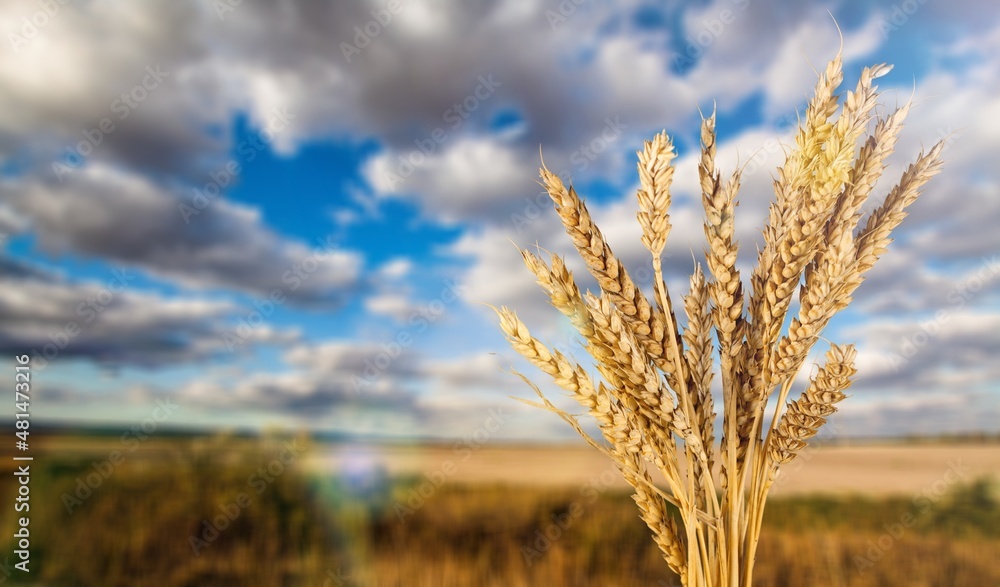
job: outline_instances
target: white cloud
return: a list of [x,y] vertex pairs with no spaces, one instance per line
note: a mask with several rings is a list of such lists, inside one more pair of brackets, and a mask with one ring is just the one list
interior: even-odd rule
[[[840,43],[840,39],[825,10],[815,9],[808,19],[803,21],[786,37],[780,50],[767,67],[763,85],[768,97],[768,115],[772,117],[782,116],[796,109],[811,92],[817,80],[817,74],[822,72],[829,60],[833,58]],[[872,55],[882,42],[875,20],[869,19],[863,27],[843,34],[843,59],[845,63]],[[855,81],[845,78],[845,89],[853,90]]]
[[412,304],[408,296],[396,293],[380,293],[382,294],[373,295],[365,299],[364,304],[366,310],[375,315],[387,316],[392,317],[398,321],[404,321],[416,311],[416,306]]
[[257,209],[223,200],[210,201],[207,206],[195,206],[186,214],[181,204],[192,205],[146,177],[98,163],[73,172],[62,182],[29,178],[6,180],[4,187],[8,206],[31,222],[41,248],[51,253],[74,252],[78,254],[96,256],[137,267],[191,287],[232,288],[267,297],[276,289],[293,302],[330,303],[339,301],[359,285],[361,259],[358,253],[323,246],[310,247],[300,241],[284,239],[265,226]]
[[[295,114],[271,146],[285,156],[308,140],[348,139],[380,144],[362,170],[376,198],[346,188],[349,205],[331,212],[339,229],[377,218],[387,198],[409,198],[426,217],[463,230],[446,252],[467,262],[465,299],[510,304],[552,342],[572,339],[509,243],[544,246],[567,256],[583,287],[593,287],[547,201],[535,202],[539,145],[551,167],[572,172],[579,186],[600,179],[622,196],[590,204],[613,247],[637,276],[648,264],[634,217],[633,153],[653,131],[666,127],[689,152],[679,159],[667,270],[672,292],[682,295],[693,260],[703,249],[696,166],[697,107],[717,102],[724,120],[741,104],[762,97],[762,125],[720,137],[719,167],[725,172],[753,157],[745,176],[737,222],[742,267],[749,268],[772,191],[769,175],[783,158],[771,125],[804,104],[816,74],[840,43],[825,6],[721,0],[697,10],[662,8],[663,21],[684,24],[680,36],[695,36],[726,8],[735,13],[687,71],[676,70],[673,51],[684,44],[672,27],[637,25],[638,4],[588,3],[554,31],[545,17],[546,2],[448,3],[410,2],[353,60],[344,60],[341,45],[372,17],[370,4],[269,3],[247,0],[221,20],[208,5],[190,2],[157,5],[69,4],[27,46],[0,63],[0,156],[13,171],[4,175],[0,230],[29,231],[42,250],[125,264],[184,287],[233,289],[258,296],[280,286],[299,303],[332,302],[360,293],[369,315],[405,316],[411,308],[413,260],[395,258],[365,278],[360,252],[337,251],[320,260],[292,293],[282,276],[313,253],[309,244],[274,233],[259,209],[221,198],[186,225],[175,207],[229,155],[233,120],[242,113],[259,129],[278,108]],[[893,372],[885,357],[912,329],[911,320],[934,312],[983,257],[998,251],[999,177],[993,159],[1000,146],[999,25],[984,17],[977,1],[924,5],[899,36],[947,22],[963,24],[963,40],[930,40],[930,67],[916,82],[917,103],[885,180],[890,184],[921,145],[958,130],[946,153],[949,161],[897,234],[898,241],[860,292],[851,318],[866,325],[834,329],[862,347],[859,396],[889,389],[886,403],[857,402],[868,424],[911,413],[905,400],[891,408],[909,386],[919,386],[919,401],[975,423],[996,406],[995,394],[968,395],[966,412],[947,395],[953,387],[984,389],[1000,378],[989,366],[990,328],[996,328],[994,280],[950,320],[903,372]],[[289,351],[287,371],[190,384],[185,390],[208,406],[240,405],[305,415],[329,405],[347,409],[344,374],[362,371],[379,346],[321,342]],[[136,293],[118,314],[108,309],[106,331],[88,353],[149,358],[158,365],[212,354],[220,322],[232,309]],[[411,357],[395,363],[370,396],[415,414],[393,423],[417,428],[421,404],[456,431],[473,406],[487,406],[491,388],[508,389],[491,375],[496,358],[458,353],[455,362]],[[34,309],[2,333],[24,335],[10,343],[38,342],[39,328],[72,315],[70,302],[92,286],[51,282],[36,265],[4,263],[11,307]],[[171,74],[61,184],[52,179],[50,163],[112,111],[112,101],[141,82],[147,67],[159,64]],[[879,13],[871,10],[845,28],[845,58],[878,61],[891,49],[878,32]],[[441,128],[447,136],[400,184],[387,181],[400,162]],[[474,93],[481,76],[491,76],[501,84],[453,128],[447,112]],[[897,71],[881,80],[904,100],[911,92],[909,72]],[[261,328],[255,334],[260,343],[285,344],[299,339],[292,333]],[[496,115],[510,110],[520,117],[516,132],[491,132]],[[7,27],[19,27],[27,5],[6,3]],[[579,153],[601,138],[601,152],[580,165]],[[621,131],[604,141],[607,119],[621,120]],[[176,355],[169,354],[170,334],[186,340]],[[834,13],[861,10],[852,4],[833,5]],[[149,327],[149,339],[132,329],[132,321]]]
[[408,276],[411,272],[413,268],[413,263],[410,259],[404,258],[395,258],[382,265],[378,270],[379,275],[388,279],[400,279]]
[[[189,362],[203,362],[229,356],[231,349],[225,336],[235,330],[229,324],[240,308],[231,302],[191,297],[165,297],[137,289],[135,272],[122,268],[110,270],[105,280],[71,282],[47,271],[4,258],[0,286],[0,320],[5,325],[0,334],[0,347],[9,353],[32,353],[37,369],[73,359],[83,359],[111,368],[130,366],[161,368]],[[241,351],[263,344],[286,344],[298,338],[296,331],[264,326],[241,335]]]
[[456,356],[452,359],[431,359],[410,348],[388,361],[386,347],[377,343],[349,341],[326,341],[317,343],[296,345],[284,354],[288,369],[279,373],[262,372],[248,373],[234,382],[227,376],[204,376],[181,386],[175,399],[189,409],[200,406],[236,410],[267,411],[271,416],[288,415],[306,419],[327,429],[386,437],[460,437],[479,427],[486,414],[499,410],[505,421],[494,438],[536,438],[538,429],[552,423],[553,417],[541,411],[528,408],[509,398],[509,393],[525,396],[521,381],[504,371],[502,359],[488,353]]
[[511,146],[489,137],[471,138],[457,138],[438,152],[427,155],[416,149],[402,152],[386,151],[371,159],[365,165],[365,177],[375,189],[378,196],[407,196],[419,199],[425,211],[439,221],[450,222],[485,215],[492,211],[509,208],[511,198],[517,196],[519,187],[530,185],[526,170],[531,169]]

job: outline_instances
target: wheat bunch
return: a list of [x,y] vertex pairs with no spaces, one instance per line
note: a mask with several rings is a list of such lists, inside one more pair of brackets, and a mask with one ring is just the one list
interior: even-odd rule
[[[601,291],[582,293],[563,259],[554,254],[548,262],[528,250],[521,251],[525,262],[556,307],[580,333],[602,379],[596,381],[583,366],[538,341],[512,310],[499,308],[500,326],[515,350],[577,400],[598,425],[604,442],[590,438],[576,417],[557,408],[530,382],[542,401],[528,403],[555,412],[596,448],[612,459],[635,491],[634,498],[666,561],[687,587],[749,587],[767,494],[781,466],[793,460],[837,408],[855,372],[853,346],[831,344],[824,363],[798,398],[785,406],[795,378],[830,319],[846,306],[925,184],[940,168],[941,142],[916,158],[881,204],[866,219],[861,212],[894,149],[908,104],[877,120],[873,113],[879,96],[874,81],[891,69],[885,64],[867,68],[842,103],[836,92],[843,78],[839,53],[820,76],[791,150],[778,172],[763,243],[750,277],[751,293],[746,298],[737,262],[734,216],[740,182],[738,171],[724,181],[716,167],[715,113],[702,120],[699,173],[704,219],[706,273],[696,264],[682,303],[687,325],[679,325],[662,272],[661,256],[671,229],[669,212],[675,153],[667,133],[657,134],[639,153],[638,221],[642,229],[642,243],[650,252],[654,278],[652,300],[637,286],[596,225],[580,195],[543,166],[540,176],[566,231]],[[716,444],[716,405],[711,391],[716,351],[722,392],[720,441]],[[796,290],[800,307],[782,332]],[[775,414],[768,420],[764,409],[777,392]],[[677,507],[679,521],[666,508],[667,502]],[[655,483],[650,468],[662,477]]]

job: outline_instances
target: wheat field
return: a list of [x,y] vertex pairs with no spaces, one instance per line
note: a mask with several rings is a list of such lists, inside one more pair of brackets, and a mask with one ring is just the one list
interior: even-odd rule
[[[358,450],[356,445],[309,443],[301,458],[265,488],[216,539],[195,554],[188,540],[229,501],[248,488],[247,480],[273,459],[282,442],[267,439],[178,437],[157,439],[141,447],[70,514],[63,505],[63,497],[120,443],[117,436],[40,435],[32,483],[32,574],[3,574],[3,585],[44,585],[48,587],[170,587],[274,585],[288,587],[434,587],[438,586],[675,587],[681,584],[649,542],[647,529],[618,473],[596,453],[570,447],[484,447],[453,477],[402,519],[397,508],[426,482],[425,472],[456,456],[450,446],[380,446],[386,474],[360,485],[334,457]],[[802,492],[780,488],[765,514],[754,580],[765,587],[833,586],[838,587],[982,587],[1000,584],[1000,493],[981,476],[1000,472],[1000,445],[993,443],[818,448],[808,465],[831,465],[842,459],[856,460],[863,469],[897,469],[910,484],[905,491],[828,493]],[[971,464],[968,480],[949,485],[926,510],[915,500],[941,476],[949,454]],[[0,499],[10,499],[17,490],[7,451],[0,460]],[[1,516],[4,551],[13,552],[14,519]],[[554,463],[561,461],[580,474],[568,477]],[[488,468],[499,469],[505,478],[483,476]],[[907,513],[915,516],[911,526],[899,528]],[[854,487],[863,490],[865,473],[860,474]],[[514,459],[530,465],[527,469],[513,466]],[[805,469],[800,476],[821,479]],[[915,452],[929,455],[922,464]]]

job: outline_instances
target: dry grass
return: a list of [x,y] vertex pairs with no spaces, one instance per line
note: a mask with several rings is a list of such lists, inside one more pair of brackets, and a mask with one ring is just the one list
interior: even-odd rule
[[[249,585],[321,586],[328,570],[344,563],[335,546],[346,531],[343,520],[330,521],[317,493],[293,463],[265,485],[260,472],[281,456],[285,439],[275,438],[247,441],[230,437],[160,440],[133,453],[115,437],[100,442],[124,454],[125,461],[97,484],[94,464],[108,460],[108,452],[84,449],[96,439],[54,436],[32,435],[35,460],[31,465],[30,533],[31,573],[14,570],[14,533],[17,522],[13,514],[0,516],[3,549],[0,584],[57,587],[193,587],[197,586],[242,587]],[[0,486],[0,499],[11,505],[18,490],[6,458]],[[196,552],[191,543],[192,537],[206,537],[205,521],[213,520],[221,530]],[[233,509],[240,493],[248,494],[253,502],[245,508]],[[78,493],[83,482],[90,483],[90,495]],[[79,503],[67,501],[85,495]]]
[[[653,297],[648,299],[613,252],[578,193],[543,166],[540,176],[576,249],[600,287],[599,293],[582,293],[561,258],[554,255],[548,263],[527,250],[523,258],[556,307],[579,329],[602,380],[596,382],[585,368],[537,340],[512,310],[499,308],[500,326],[516,350],[574,397],[599,424],[604,442],[591,439],[573,416],[554,406],[532,385],[543,401],[531,404],[555,412],[619,467],[664,558],[688,587],[734,587],[751,585],[767,495],[781,466],[793,460],[837,408],[855,372],[853,346],[830,343],[825,362],[798,399],[785,406],[796,375],[831,318],[848,305],[856,288],[891,240],[890,236],[925,183],[939,170],[942,142],[917,157],[882,203],[865,220],[861,212],[893,149],[908,106],[879,119],[874,113],[878,95],[874,81],[891,69],[885,64],[867,68],[842,102],[836,92],[843,78],[839,53],[820,77],[790,152],[778,172],[762,249],[749,279],[753,289],[746,300],[739,272],[733,221],[740,178],[736,171],[724,182],[715,166],[715,115],[703,120],[699,173],[704,209],[708,277],[697,265],[682,304],[687,324],[682,329],[662,274],[661,256],[669,235],[674,149],[665,132],[647,143],[639,155],[638,219],[654,273]],[[710,389],[717,351],[722,391],[722,428],[717,446],[713,426],[717,415]],[[668,490],[661,490],[647,472],[652,463]],[[779,406],[771,421],[764,416],[770,398]],[[800,304],[796,315],[788,316],[796,291]],[[678,519],[668,513],[667,504],[677,507]]]

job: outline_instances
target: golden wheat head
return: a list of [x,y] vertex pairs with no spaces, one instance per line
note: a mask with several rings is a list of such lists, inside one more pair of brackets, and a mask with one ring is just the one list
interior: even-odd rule
[[[530,404],[555,412],[614,462],[635,492],[634,499],[668,565],[687,587],[750,587],[766,496],[781,466],[794,459],[834,413],[856,370],[853,346],[831,344],[824,362],[797,399],[785,405],[797,374],[832,317],[846,306],[928,180],[940,170],[942,142],[919,155],[868,218],[861,213],[885,167],[909,109],[908,103],[882,118],[874,115],[879,95],[874,81],[891,69],[883,64],[864,69],[855,88],[842,101],[836,92],[844,76],[839,53],[820,76],[791,149],[776,174],[775,193],[747,296],[738,266],[734,214],[741,177],[737,170],[725,180],[716,167],[715,113],[702,120],[698,170],[704,216],[706,274],[699,263],[691,276],[689,293],[680,300],[687,322],[679,325],[662,272],[661,257],[669,236],[675,151],[667,133],[656,134],[638,153],[638,220],[654,273],[653,301],[638,287],[597,226],[581,197],[543,166],[540,176],[566,232],[601,290],[583,294],[561,256],[546,260],[524,249],[523,259],[554,305],[580,333],[600,377],[533,337],[524,323],[508,308],[499,309],[500,327],[515,350],[575,399],[598,424],[602,441],[591,439],[575,416],[558,409],[531,383],[543,402]],[[721,405],[712,395],[711,385],[716,374],[722,389]],[[777,393],[777,411],[768,420],[764,408]],[[786,320],[795,292],[800,301],[797,313]],[[721,416],[722,427],[716,444],[716,418]],[[676,506],[680,519],[670,515],[667,504]]]

